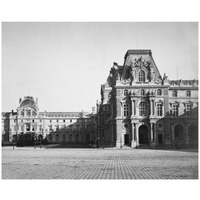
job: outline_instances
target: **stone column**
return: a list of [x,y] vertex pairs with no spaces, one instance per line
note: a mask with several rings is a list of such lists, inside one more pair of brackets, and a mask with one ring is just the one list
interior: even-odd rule
[[118,121],[117,119],[116,124],[116,146],[117,148],[121,148],[122,146],[122,125],[121,121]]
[[132,115],[136,116],[135,115],[135,100],[133,100],[132,103]]
[[25,134],[26,130],[26,126],[24,122],[23,127],[23,131]]
[[150,100],[150,114],[152,117],[152,100]]
[[185,127],[185,144],[188,145],[189,143],[189,137],[188,128],[188,124],[186,124]]
[[150,143],[151,148],[155,148],[156,147],[156,143],[155,130],[155,123],[151,123],[151,132],[150,130],[151,134],[151,138]]
[[164,116],[164,102],[162,105],[162,116]]
[[136,147],[136,125],[134,122],[132,125],[132,136],[131,147],[134,148]]
[[140,145],[139,144],[139,139],[138,128],[138,124],[136,124],[135,129],[135,134],[136,146]]
[[157,141],[157,137],[156,128],[156,123],[154,123],[154,140]]
[[154,135],[152,134],[154,134],[153,129],[153,123],[151,123],[151,141],[155,140],[154,139]]
[[155,108],[154,107],[154,100],[152,100],[152,115],[154,115]]

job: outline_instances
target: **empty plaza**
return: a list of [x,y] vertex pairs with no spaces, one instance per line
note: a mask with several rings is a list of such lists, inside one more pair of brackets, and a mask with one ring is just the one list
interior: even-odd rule
[[19,148],[12,149],[12,147],[2,147],[2,178],[5,179],[198,179],[198,153],[194,151],[185,150],[162,150],[140,149],[63,149],[59,149],[51,148],[47,149],[43,148]]

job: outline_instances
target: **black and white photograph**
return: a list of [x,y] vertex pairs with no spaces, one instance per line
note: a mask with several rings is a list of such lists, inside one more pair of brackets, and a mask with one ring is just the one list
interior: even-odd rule
[[[75,192],[81,189],[88,192],[88,198],[103,199],[103,191],[111,193],[121,190],[119,199],[134,195],[135,184],[139,189],[135,198],[141,197],[142,193],[154,199],[160,197],[159,186],[165,191],[172,181],[171,190],[180,190],[182,184],[192,183],[199,180],[199,162],[198,158],[199,134],[198,102],[199,92],[199,71],[198,66],[199,24],[197,20],[172,21],[124,20],[80,20],[80,14],[78,20],[67,19],[61,20],[2,20],[1,25],[1,47],[2,51],[1,84],[1,158],[1,178],[4,183],[10,183],[17,186],[18,182],[26,185],[26,181],[30,181],[32,189],[25,189],[28,185],[14,190],[17,196],[25,198],[22,191],[33,191],[32,196],[37,198],[37,190],[49,192],[53,189],[47,184],[53,184],[57,193],[66,186],[66,192],[73,188]],[[167,186],[163,185],[161,181],[168,182]],[[178,182],[180,188],[175,189]],[[32,183],[37,181],[39,185]],[[167,193],[166,199],[171,193]],[[182,190],[187,187],[183,185]]]
[[2,179],[9,179],[198,179],[198,94],[197,23],[172,22],[168,23],[149,22],[145,23],[124,22],[120,23],[99,22],[39,23],[6,22],[2,24],[3,50],[3,65],[2,74],[3,78],[2,137]]

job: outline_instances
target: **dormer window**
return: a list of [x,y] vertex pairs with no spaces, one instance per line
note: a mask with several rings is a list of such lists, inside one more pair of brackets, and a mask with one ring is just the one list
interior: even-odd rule
[[139,70],[139,82],[145,82],[145,73],[142,69],[140,72]]
[[158,89],[157,91],[157,95],[160,96],[161,96],[162,92],[161,89]]
[[26,111],[28,117],[29,116],[31,115],[31,111],[29,110]]
[[186,91],[186,96],[189,97],[191,97],[191,91],[189,90]]
[[177,97],[177,91],[175,89],[172,94],[173,97]]
[[124,96],[127,96],[128,94],[128,90],[125,89],[124,92]]

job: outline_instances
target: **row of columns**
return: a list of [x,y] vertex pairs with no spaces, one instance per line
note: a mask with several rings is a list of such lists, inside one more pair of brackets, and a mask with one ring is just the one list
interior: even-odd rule
[[[137,146],[137,145],[139,141],[139,124],[137,123],[132,123],[132,137],[131,146],[133,147]],[[150,141],[155,143],[157,141],[156,128],[156,123],[150,123],[150,130],[150,134],[149,135],[149,131],[148,134],[147,132],[148,136],[150,135],[150,140]]]
[[[150,100],[150,115],[155,115],[155,100]],[[137,115],[137,109],[136,108],[137,100],[132,100],[132,114],[133,116]],[[162,114],[164,114],[164,106],[162,106]]]

